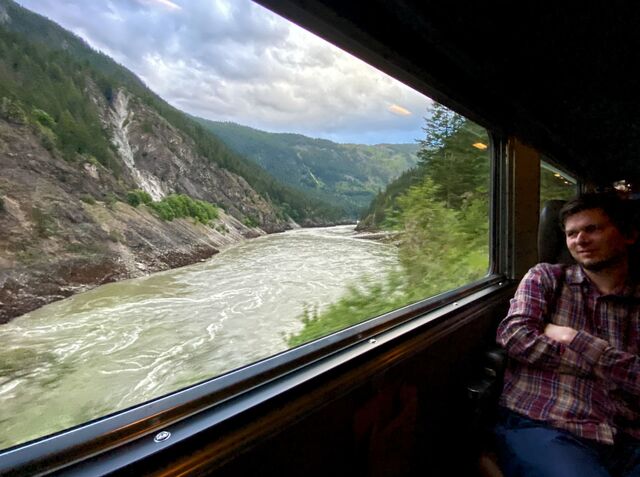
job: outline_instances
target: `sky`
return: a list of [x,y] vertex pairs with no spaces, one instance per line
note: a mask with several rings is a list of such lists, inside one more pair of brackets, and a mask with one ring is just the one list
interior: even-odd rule
[[428,98],[264,8],[247,0],[16,0],[24,7],[47,17],[84,39],[92,47],[108,55],[140,77],[148,87],[178,109],[211,120],[233,122],[272,132],[293,132],[343,143],[412,143],[424,136],[422,129],[430,102]]

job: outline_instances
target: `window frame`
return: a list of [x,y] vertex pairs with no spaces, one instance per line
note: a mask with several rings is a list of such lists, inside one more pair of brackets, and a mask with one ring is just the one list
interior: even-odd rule
[[[300,385],[325,373],[332,372],[349,360],[363,357],[380,346],[389,344],[408,333],[427,330],[446,321],[455,327],[456,317],[466,308],[512,284],[505,277],[505,262],[498,259],[508,230],[503,211],[509,188],[505,186],[505,140],[487,130],[489,136],[490,186],[489,268],[486,276],[479,280],[370,319],[259,361],[177,391],[47,436],[0,451],[0,472],[51,472],[79,466],[85,474],[89,465],[96,475],[117,470],[173,446],[198,433],[210,429],[263,403],[276,398]],[[171,437],[158,443],[153,439],[162,431],[170,431]]]
[[[583,190],[583,184],[578,174],[577,175],[574,171],[559,164],[554,160],[542,154],[540,158],[540,171],[544,168],[551,172],[555,172],[560,174],[565,178],[570,180],[574,187],[574,194],[580,194]],[[542,186],[542,181],[540,184],[540,189]]]
[[[46,473],[64,470],[72,473],[97,475],[119,470],[133,463],[168,449],[196,434],[215,427],[264,403],[282,396],[287,392],[317,377],[339,369],[344,363],[361,358],[383,346],[389,346],[410,334],[428,332],[439,325],[455,327],[466,310],[493,296],[502,293],[514,284],[509,278],[509,243],[512,239],[511,216],[513,211],[507,206],[514,184],[508,179],[512,171],[506,150],[507,138],[499,135],[477,116],[460,105],[450,106],[453,102],[421,82],[417,84],[397,69],[395,77],[420,90],[486,129],[489,136],[490,179],[489,204],[489,264],[487,275],[479,280],[365,321],[238,369],[174,392],[32,441],[0,450],[0,473]],[[161,430],[172,433],[168,439],[158,442],[153,440]]]
[[560,174],[564,177],[571,180],[575,186],[577,191],[580,184],[579,180],[576,175],[570,171],[566,168],[559,166],[553,161],[549,158],[543,155],[542,155],[540,160],[541,168],[545,168],[552,172],[556,172]]

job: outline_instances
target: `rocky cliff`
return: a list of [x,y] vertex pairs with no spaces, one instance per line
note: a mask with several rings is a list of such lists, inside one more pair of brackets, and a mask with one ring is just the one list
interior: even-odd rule
[[259,224],[265,232],[282,231],[289,227],[287,221],[280,218],[273,206],[260,195],[241,177],[226,170],[197,154],[194,142],[168,123],[165,119],[143,103],[120,88],[114,95],[110,105],[98,91],[89,91],[100,112],[105,127],[112,132],[112,140],[124,165],[124,174],[129,182],[149,193],[154,200],[158,200],[172,193],[180,193],[221,206],[231,215],[241,220]]
[[[194,142],[124,89],[117,90],[110,101],[96,91],[96,86],[88,82],[86,93],[97,107],[104,129],[110,137],[118,167],[107,169],[90,156],[78,154],[74,161],[65,160],[47,140],[43,130],[27,120],[19,105],[5,99],[0,116],[0,205],[0,323],[53,301],[97,285],[192,263],[212,256],[224,246],[246,238],[290,228],[292,224],[242,178],[220,167],[198,154]],[[219,218],[206,225],[189,218],[166,221],[145,204],[134,208],[126,202],[127,192],[133,189],[145,190],[156,201],[170,194],[182,194],[215,204],[220,208]]]

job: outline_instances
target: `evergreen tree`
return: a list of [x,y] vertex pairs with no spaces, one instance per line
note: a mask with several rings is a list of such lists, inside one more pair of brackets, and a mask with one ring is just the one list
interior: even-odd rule
[[423,130],[426,134],[425,139],[419,141],[421,148],[418,154],[421,165],[425,166],[429,164],[433,152],[440,150],[445,146],[445,141],[452,136],[461,127],[464,122],[464,118],[440,104],[434,101],[428,114],[425,119],[425,126]]

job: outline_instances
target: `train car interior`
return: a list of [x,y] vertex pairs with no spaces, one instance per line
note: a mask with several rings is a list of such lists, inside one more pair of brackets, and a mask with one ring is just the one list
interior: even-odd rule
[[401,476],[500,475],[492,460],[489,432],[505,357],[495,350],[495,327],[504,316],[520,278],[538,261],[566,260],[566,251],[555,221],[559,197],[540,193],[545,174],[557,175],[573,192],[615,188],[634,199],[640,174],[640,92],[634,66],[640,53],[640,5],[633,2],[598,2],[587,4],[532,2],[518,5],[490,2],[287,0],[256,0],[259,4],[312,32],[487,129],[491,159],[489,273],[481,279],[332,334],[210,382],[50,438],[0,452],[0,475],[158,475]]

